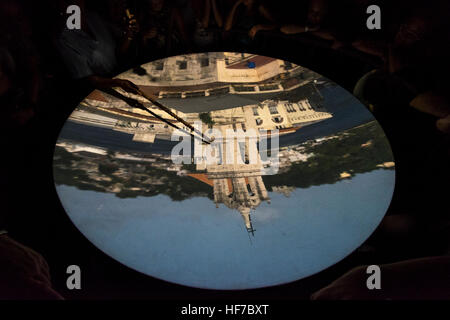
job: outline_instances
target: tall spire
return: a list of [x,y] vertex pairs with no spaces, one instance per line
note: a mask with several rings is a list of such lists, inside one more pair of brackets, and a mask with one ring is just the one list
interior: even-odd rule
[[238,209],[241,215],[244,220],[245,225],[248,233],[250,234],[251,233],[254,237],[254,233],[255,229],[253,228],[250,213],[250,208],[241,206]]

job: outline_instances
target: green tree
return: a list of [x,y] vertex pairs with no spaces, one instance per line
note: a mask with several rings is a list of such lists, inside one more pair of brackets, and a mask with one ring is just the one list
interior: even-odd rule
[[206,112],[208,113],[201,113],[199,116],[200,120],[204,123],[208,125],[210,127],[212,127],[215,123],[212,118],[210,112]]

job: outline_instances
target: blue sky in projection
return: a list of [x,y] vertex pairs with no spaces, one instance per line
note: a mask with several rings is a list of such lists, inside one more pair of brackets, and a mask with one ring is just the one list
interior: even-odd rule
[[294,190],[289,197],[276,193],[270,192],[271,204],[263,203],[251,214],[256,235],[250,239],[239,212],[221,205],[216,209],[214,202],[207,198],[193,198],[179,202],[172,201],[168,196],[140,197],[132,199],[121,199],[112,194],[80,190],[74,187],[58,186],[57,191],[72,221],[87,238],[107,254],[128,266],[143,273],[168,281],[195,287],[222,289],[238,289],[262,287],[294,281],[318,272],[339,261],[358,247],[374,231],[388,208],[393,192],[395,176],[395,170],[378,170],[357,175],[352,180],[344,180],[334,184]]

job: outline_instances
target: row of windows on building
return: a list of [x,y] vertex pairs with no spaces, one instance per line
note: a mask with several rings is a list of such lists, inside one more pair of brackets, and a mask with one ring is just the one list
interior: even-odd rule
[[314,114],[312,115],[302,116],[294,118],[291,119],[294,120],[301,120],[312,119],[316,119],[321,117],[322,116],[318,114]]
[[[154,63],[154,70],[160,71],[164,70],[164,61],[158,61]],[[176,62],[177,65],[179,70],[186,70],[187,68],[187,62],[186,60],[182,60]],[[201,58],[200,61],[200,66],[203,67],[208,67],[209,65],[209,58]]]
[[[311,115],[303,116],[292,118],[293,121],[303,120],[312,119],[317,119],[321,117],[322,116],[318,114],[315,114]],[[279,117],[274,117],[273,116],[272,121],[276,123],[281,123],[284,121],[283,117],[277,116]],[[256,120],[255,118],[256,125],[258,125],[259,126],[263,124],[263,120],[259,118],[257,118]],[[277,127],[278,129],[278,126]]]
[[[279,116],[277,117],[273,117],[272,120],[274,123],[278,123],[279,124],[283,122],[284,120],[284,118]],[[259,126],[263,124],[263,120],[259,118],[257,118],[256,120],[255,118],[256,125]]]
[[[296,112],[297,112],[296,108],[295,107],[292,103],[287,103],[289,104],[285,104],[286,111],[289,113]],[[279,114],[279,112],[276,104],[273,104],[268,106],[269,108],[269,112],[272,114]],[[313,110],[313,108],[308,104],[306,104],[306,108],[304,104],[298,104],[299,110],[302,111]],[[253,115],[255,116],[259,116],[259,112],[258,107],[253,107]]]
[[[231,88],[236,92],[256,92],[257,86],[248,86],[230,85],[230,86],[214,89],[203,91],[194,91],[182,93],[183,92],[172,92],[154,93],[161,96],[161,98],[185,98],[200,97],[207,96],[208,92],[210,97],[212,95],[217,95],[229,93]],[[277,83],[269,87],[267,85],[263,88],[259,85],[259,91],[277,90],[279,87]]]
[[[263,120],[261,119],[255,119],[257,125],[259,126],[263,124]],[[278,125],[274,127],[277,129],[281,129],[286,127],[283,125]]]

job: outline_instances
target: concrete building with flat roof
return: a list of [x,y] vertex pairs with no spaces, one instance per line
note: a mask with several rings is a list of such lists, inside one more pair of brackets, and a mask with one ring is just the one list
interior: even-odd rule
[[[201,113],[208,113],[215,127],[226,127],[246,130],[254,128],[257,132],[279,130],[280,135],[290,133],[306,125],[333,117],[318,103],[313,103],[301,88],[311,85],[311,81],[302,77],[304,68],[279,59],[243,53],[213,52],[177,56],[151,62],[142,66],[147,72],[143,75],[139,75],[130,70],[118,76],[130,80],[139,86],[142,91],[154,96],[156,100],[168,108],[179,117],[191,124],[200,120]],[[77,112],[69,119],[90,125],[109,126],[115,130],[133,134],[135,141],[152,143],[157,139],[170,139],[175,130],[170,124],[187,131],[191,131],[185,125],[150,103],[143,97],[122,92],[122,94],[140,102],[158,116],[150,114],[146,111],[129,105],[125,102],[95,89],[80,105]],[[310,88],[305,91],[317,95],[317,90]],[[295,91],[302,91],[301,96],[296,98]],[[165,122],[159,120],[157,116],[165,118]],[[203,131],[209,129],[204,124]]]

